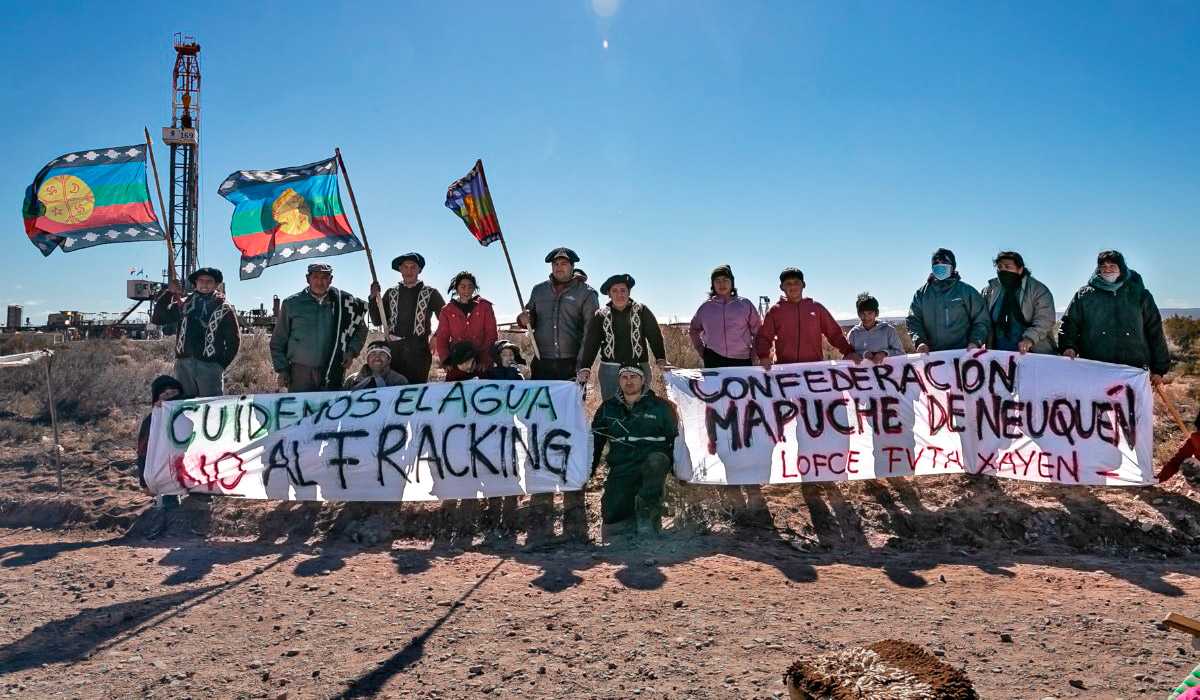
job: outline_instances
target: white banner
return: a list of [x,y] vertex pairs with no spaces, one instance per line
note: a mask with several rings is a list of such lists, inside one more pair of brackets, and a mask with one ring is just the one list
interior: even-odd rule
[[572,382],[524,381],[465,381],[347,392],[230,396],[168,402],[153,410],[145,477],[153,494],[207,493],[284,500],[395,501],[461,499],[574,490],[581,488],[589,474],[592,444],[578,386]]
[[1155,483],[1152,465],[1152,398],[1148,372],[1128,367],[1052,356],[992,351],[950,351],[890,358],[880,365],[834,361],[775,366],[768,373],[757,367],[667,372],[668,395],[679,407],[684,439],[677,442],[676,473],[684,481],[713,484],[793,483],[955,473],[983,474],[1042,482],[1101,485],[1149,485]]
[[41,350],[37,351],[5,356],[0,356],[0,368],[24,366],[37,362],[54,354],[49,350]]

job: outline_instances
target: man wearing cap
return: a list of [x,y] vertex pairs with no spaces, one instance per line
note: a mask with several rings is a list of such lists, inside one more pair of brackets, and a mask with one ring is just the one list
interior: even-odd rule
[[587,323],[599,308],[597,292],[576,276],[574,266],[580,259],[573,250],[563,247],[551,251],[544,260],[551,265],[550,279],[534,286],[524,310],[518,317],[518,324],[523,328],[533,328],[537,352],[531,366],[531,380],[570,380],[576,377],[577,365]]
[[292,393],[337,390],[343,387],[345,374],[363,348],[367,333],[365,321],[366,302],[332,286],[332,267],[324,262],[308,265],[307,288],[282,300],[270,343],[272,361],[278,376],[278,385]]
[[646,377],[641,365],[634,363],[623,363],[618,370],[619,393],[601,404],[592,422],[594,449],[592,464],[593,475],[600,461],[605,445],[609,447],[606,461],[608,470],[601,501],[602,522],[608,527],[635,519],[638,536],[654,536],[661,527],[662,503],[666,475],[672,468],[675,439],[678,435],[678,419],[675,407],[646,388]]
[[[847,359],[859,362],[863,359],[847,341],[835,319],[822,304],[804,297],[805,282],[803,272],[796,268],[789,267],[780,272],[780,289],[784,295],[767,311],[755,342],[756,352],[764,370],[768,370],[775,364],[811,362],[823,359],[823,347],[821,342],[822,336]],[[775,356],[772,362],[772,348]]]
[[344,387],[351,390],[361,390],[405,385],[409,383],[405,377],[390,367],[391,353],[388,342],[380,340],[370,342],[367,348],[366,355],[366,362],[360,370],[346,379]]
[[601,293],[610,297],[610,302],[596,311],[587,325],[582,349],[579,355],[577,370],[579,381],[586,383],[590,377],[592,365],[599,353],[601,363],[598,377],[602,400],[611,398],[618,393],[618,368],[624,364],[636,364],[641,367],[645,376],[650,377],[650,365],[648,361],[652,352],[660,369],[667,364],[662,333],[657,320],[649,308],[631,299],[630,291],[636,280],[629,274],[618,274],[610,277],[601,285]]
[[423,256],[414,251],[399,256],[392,261],[392,268],[400,273],[401,279],[397,285],[383,292],[382,303],[387,319],[386,325],[379,315],[379,284],[371,284],[369,311],[373,324],[386,326],[387,339],[392,353],[391,367],[414,383],[428,382],[432,358],[430,340],[434,321],[446,302],[439,291],[424,284],[419,277],[426,263]]
[[981,348],[986,344],[991,331],[991,321],[985,301],[976,289],[962,281],[956,269],[956,257],[950,249],[940,248],[931,256],[931,271],[925,284],[914,293],[906,321],[908,332],[917,351],[923,353],[933,351]]
[[193,292],[185,296],[181,292],[178,281],[172,280],[165,291],[155,300],[150,322],[159,325],[177,325],[174,374],[182,386],[184,394],[196,397],[219,396],[223,394],[223,373],[237,354],[240,344],[240,334],[235,311],[218,289],[223,280],[221,270],[205,266],[188,275],[188,280],[193,286]]

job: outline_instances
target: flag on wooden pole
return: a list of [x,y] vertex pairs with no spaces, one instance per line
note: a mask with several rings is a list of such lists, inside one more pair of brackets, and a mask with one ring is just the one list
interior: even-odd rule
[[462,178],[453,183],[448,189],[445,206],[459,216],[475,238],[484,246],[501,239],[501,233],[481,160],[477,160],[475,166]]

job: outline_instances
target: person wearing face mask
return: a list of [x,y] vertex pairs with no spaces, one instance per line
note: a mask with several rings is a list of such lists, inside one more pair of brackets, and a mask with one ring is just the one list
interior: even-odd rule
[[1047,286],[1032,277],[1020,254],[1014,251],[1005,251],[998,254],[994,260],[997,274],[980,293],[990,314],[992,330],[988,347],[998,350],[1016,351],[1022,353],[1056,354],[1053,334],[1056,318],[1053,297]]
[[1141,275],[1128,267],[1122,254],[1114,250],[1105,250],[1098,255],[1096,269],[1088,283],[1075,293],[1062,318],[1058,338],[1060,353],[1072,359],[1076,357],[1149,369],[1153,385],[1160,386],[1172,363],[1162,325],[1161,315],[1151,294],[1144,285]]
[[983,298],[974,288],[962,281],[956,269],[956,258],[950,249],[940,248],[931,257],[931,272],[926,282],[914,295],[906,321],[908,331],[917,352],[926,353],[933,351],[980,348],[986,344],[990,331],[990,321]]

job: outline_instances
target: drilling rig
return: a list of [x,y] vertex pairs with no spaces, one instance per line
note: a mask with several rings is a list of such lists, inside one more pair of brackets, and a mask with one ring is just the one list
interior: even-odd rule
[[168,233],[173,240],[174,259],[169,262],[177,271],[177,277],[185,286],[187,277],[198,268],[198,174],[200,111],[200,45],[191,37],[177,32],[174,37],[176,56],[173,72],[172,107],[171,125],[162,129],[162,141],[170,147],[170,190],[168,213]]

